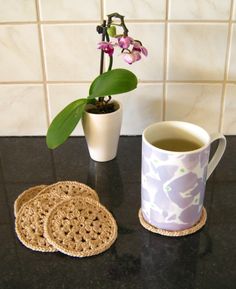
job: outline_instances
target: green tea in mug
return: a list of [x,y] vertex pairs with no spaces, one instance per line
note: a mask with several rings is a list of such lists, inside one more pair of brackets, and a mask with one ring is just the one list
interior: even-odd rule
[[194,140],[183,139],[177,138],[167,138],[169,139],[164,139],[158,140],[152,143],[152,145],[156,147],[164,150],[171,151],[181,152],[197,150],[203,146],[203,144]]

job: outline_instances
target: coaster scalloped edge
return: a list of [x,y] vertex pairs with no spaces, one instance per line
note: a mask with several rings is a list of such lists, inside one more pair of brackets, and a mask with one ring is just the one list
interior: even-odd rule
[[[45,221],[44,226],[45,237],[51,245],[59,251],[67,255],[74,257],[87,257],[97,255],[109,249],[116,240],[117,238],[117,225],[115,220],[111,213],[101,204],[97,201],[93,199],[86,197],[85,198],[81,197],[76,197],[66,200],[64,200],[56,205],[50,212]],[[58,223],[58,220],[52,220],[55,215],[59,207],[59,212],[61,213],[62,211],[60,207],[65,204],[69,202],[73,202],[74,201],[80,201],[94,205],[99,209],[97,210],[103,210],[108,216],[111,222],[111,226],[113,226],[112,230],[113,234],[110,238],[109,242],[105,243],[101,242],[103,245],[100,246],[100,248],[88,251],[84,250],[84,252],[79,252],[75,250],[69,250],[64,247],[63,246],[58,244],[59,240],[55,240],[55,233],[53,233],[52,226],[49,226],[50,221],[51,222],[55,224]],[[82,240],[84,238],[83,234],[82,236]],[[101,240],[100,236],[98,239]],[[52,236],[54,236],[54,240],[53,238]]]
[[[47,252],[53,252],[57,251],[46,239],[44,236],[44,232],[42,232],[43,238],[46,242],[46,245],[42,246],[41,247],[37,241],[37,244],[32,244],[32,241],[28,241],[26,236],[30,235],[30,233],[24,234],[22,228],[25,227],[21,224],[22,220],[26,219],[23,215],[27,215],[27,218],[33,217],[29,214],[26,214],[25,210],[26,211],[32,211],[33,215],[39,215],[39,214],[36,210],[34,213],[35,202],[42,200],[42,199],[51,198],[52,203],[54,198],[55,203],[51,205],[53,208],[56,203],[61,201],[61,199],[55,194],[45,193],[47,194],[39,195],[39,194],[35,197],[23,205],[17,215],[15,221],[15,230],[18,238],[24,246],[34,251]],[[29,223],[27,227],[28,229],[29,227]],[[42,226],[43,229],[43,223],[41,226]]]
[[[82,188],[88,191],[90,195],[86,196],[87,197],[91,198],[99,202],[99,198],[97,192],[93,189],[87,185],[83,183],[75,181],[59,181],[50,185],[49,185],[45,188],[39,193],[40,195],[45,193],[52,192],[53,192],[53,190],[58,188],[61,189],[60,186],[69,186],[73,185],[80,189]],[[57,190],[55,193],[62,199],[70,197],[70,198],[75,197],[80,195],[73,195],[62,194],[59,192],[58,194]],[[80,194],[82,194],[84,193],[79,191]]]
[[[37,196],[41,191],[47,187],[47,185],[36,185],[38,186],[31,187],[25,190],[19,195],[18,196],[14,203],[14,215],[16,218],[16,216],[20,210],[23,205],[30,200]],[[33,198],[32,196],[33,194]]]
[[[18,238],[24,246],[35,251],[46,252],[57,252],[56,248],[52,248],[50,243],[50,247],[46,246],[44,248],[38,245],[33,245],[25,239],[23,235],[25,235],[21,231],[19,222],[24,210],[24,207],[27,208],[27,204],[31,204],[35,200],[46,197],[53,197],[58,199],[58,203],[64,200],[68,200],[74,197],[63,191],[60,186],[65,186],[69,188],[68,186],[75,186],[75,197],[81,197],[81,195],[85,194],[85,197],[90,198],[98,202],[99,202],[99,198],[97,192],[90,187],[82,183],[75,181],[62,181],[49,185],[41,185],[29,188],[19,195],[14,204],[14,211],[16,219],[15,222],[15,230]],[[22,203],[21,207],[17,211],[19,201],[23,198],[33,190],[38,190],[37,194],[31,198]],[[48,242],[44,235],[45,240]],[[73,190],[72,188],[72,193],[74,193]],[[63,193],[59,191],[62,190]],[[44,223],[43,226],[44,229]]]

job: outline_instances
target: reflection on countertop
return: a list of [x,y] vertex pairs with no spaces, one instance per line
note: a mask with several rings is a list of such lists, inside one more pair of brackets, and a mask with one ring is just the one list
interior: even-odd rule
[[[228,146],[225,154],[220,164],[207,183],[205,205],[208,215],[207,224],[199,233],[180,238],[172,238],[156,235],[145,230],[140,224],[137,216],[140,205],[141,147],[141,137],[121,137],[117,159],[106,163],[99,163],[90,159],[88,153],[84,137],[72,137],[62,146],[54,151],[47,150],[44,137],[1,137],[0,142],[0,271],[0,289],[28,289],[70,288],[93,289],[114,289],[118,288],[137,289],[232,289],[236,288],[236,184],[235,163],[236,157],[236,137],[228,137]],[[24,247],[15,236],[14,227],[13,204],[15,199],[24,189],[37,184],[49,184],[61,180],[76,180],[87,184],[95,189],[98,193],[101,201],[112,213],[117,221],[119,229],[118,239],[109,250],[97,256],[79,259],[66,256],[59,253],[45,253],[34,252]]]

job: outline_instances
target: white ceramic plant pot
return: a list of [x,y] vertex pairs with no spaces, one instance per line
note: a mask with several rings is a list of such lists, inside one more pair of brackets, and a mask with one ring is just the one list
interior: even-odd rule
[[[104,162],[112,160],[116,157],[119,139],[122,120],[122,107],[120,103],[116,101],[114,101],[117,110],[111,113],[103,114],[98,114],[90,113],[86,111],[83,116],[82,121],[83,128],[89,151],[90,157],[94,160],[100,162]],[[87,109],[91,106],[88,104]]]

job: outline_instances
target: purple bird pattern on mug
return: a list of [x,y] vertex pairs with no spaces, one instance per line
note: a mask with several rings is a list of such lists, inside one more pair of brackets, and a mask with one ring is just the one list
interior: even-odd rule
[[177,156],[173,153],[161,152],[143,143],[142,164],[142,212],[144,217],[147,222],[159,228],[170,230],[181,230],[189,228],[195,224],[200,218],[203,205],[208,162],[210,149],[210,145],[199,152],[188,154],[180,154]]

